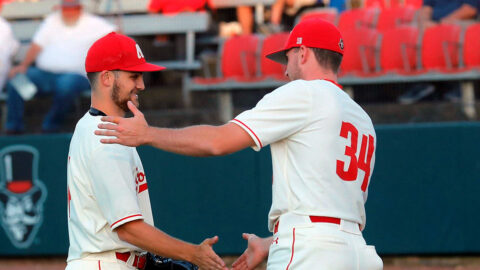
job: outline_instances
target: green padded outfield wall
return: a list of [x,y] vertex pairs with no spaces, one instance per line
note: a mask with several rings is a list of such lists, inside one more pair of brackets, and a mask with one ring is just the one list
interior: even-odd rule
[[[377,126],[377,155],[367,206],[367,227],[364,234],[369,243],[375,245],[380,254],[461,254],[480,253],[480,236],[476,233],[480,218],[477,214],[480,204],[480,146],[477,141],[480,136],[480,123],[449,123],[413,125]],[[246,244],[241,237],[241,232],[251,232],[267,237],[267,215],[271,200],[271,161],[269,149],[264,149],[258,153],[248,149],[229,156],[209,158],[194,158],[171,154],[148,147],[139,147],[139,152],[145,168],[156,225],[169,234],[193,242],[199,242],[208,237],[219,234],[220,240],[214,249],[221,254],[240,254]],[[0,164],[0,256],[23,255],[65,255],[68,249],[66,176],[67,153],[71,134],[65,135],[0,137],[0,153],[1,163],[10,162],[12,170],[6,171],[6,166]],[[7,189],[6,178],[29,180],[33,186],[25,192],[13,194],[9,190],[25,191],[29,184],[10,185]],[[16,150],[22,150],[24,154],[18,154]]]

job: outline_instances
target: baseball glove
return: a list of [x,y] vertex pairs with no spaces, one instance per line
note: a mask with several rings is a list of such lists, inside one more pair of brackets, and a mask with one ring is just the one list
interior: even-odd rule
[[170,258],[166,258],[161,256],[155,255],[151,253],[147,253],[146,261],[145,265],[144,270],[198,270],[197,266],[189,262],[185,261],[174,260]]

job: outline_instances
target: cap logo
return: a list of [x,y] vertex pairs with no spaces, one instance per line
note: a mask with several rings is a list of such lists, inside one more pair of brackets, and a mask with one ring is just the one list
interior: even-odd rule
[[137,57],[140,59],[145,57],[144,56],[138,44],[136,44]]
[[297,41],[296,44],[299,45],[297,44],[302,44],[302,37],[297,37]]
[[344,48],[344,44],[343,39],[340,39],[339,44],[338,44],[341,50],[345,49]]

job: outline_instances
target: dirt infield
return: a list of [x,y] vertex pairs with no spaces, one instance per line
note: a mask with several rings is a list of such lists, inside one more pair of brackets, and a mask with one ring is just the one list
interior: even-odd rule
[[[384,267],[385,270],[480,270],[480,257],[471,257],[385,257],[383,258],[385,266]],[[0,258],[0,270],[64,270],[66,265],[64,257],[54,257],[50,258]],[[222,257],[229,266],[237,258],[234,256]],[[261,267],[257,268],[257,270],[265,270],[265,264]]]

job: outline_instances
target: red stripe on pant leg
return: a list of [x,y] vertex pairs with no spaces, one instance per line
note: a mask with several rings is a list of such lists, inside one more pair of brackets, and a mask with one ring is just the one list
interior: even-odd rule
[[291,265],[293,259],[294,253],[295,236],[295,228],[293,228],[293,237],[292,248],[292,252],[290,261],[288,265],[287,266],[286,270],[288,270],[290,265]]
[[98,264],[99,270],[101,270],[101,266],[100,261],[99,259]]

